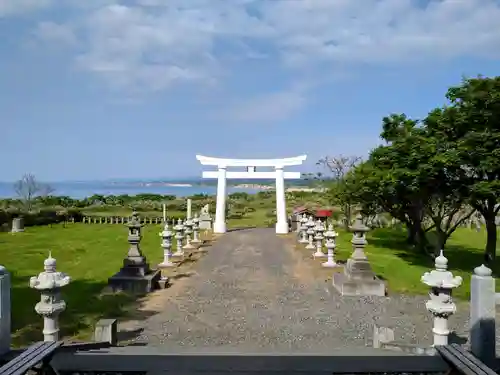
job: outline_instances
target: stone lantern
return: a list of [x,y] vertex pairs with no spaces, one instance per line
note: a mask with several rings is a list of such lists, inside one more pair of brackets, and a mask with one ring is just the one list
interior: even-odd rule
[[314,221],[312,216],[310,216],[306,224],[307,229],[306,233],[308,237],[308,242],[306,246],[304,247],[307,249],[315,249],[314,240],[315,231],[314,228],[317,225]]
[[322,250],[322,245],[324,237],[323,234],[325,230],[325,228],[321,220],[318,219],[314,228],[315,234],[314,239],[316,242],[316,251],[313,255],[314,258],[322,257],[326,256],[325,255]]
[[362,261],[367,260],[364,250],[367,244],[366,237],[366,233],[371,229],[363,223],[361,215],[357,215],[355,221],[351,227],[349,228],[353,235],[351,242],[353,246],[353,252],[347,263],[348,267],[350,263],[354,263],[357,261]]
[[133,211],[131,219],[127,225],[129,233],[128,236],[129,248],[127,256],[124,260],[124,267],[133,267],[137,269],[137,273],[144,276],[150,268],[147,266],[145,257],[144,257],[140,248],[140,242],[142,238],[141,231],[143,224],[141,224],[141,221],[137,212]]
[[193,219],[192,218],[193,226],[192,228],[193,232],[193,238],[190,243],[197,244],[201,243],[201,241],[199,238],[199,226],[200,220],[197,213],[195,213]]
[[299,229],[299,240],[298,242],[302,244],[307,244],[308,242],[307,232],[308,226],[307,227],[308,220],[307,215],[304,213],[299,221],[300,228]]
[[173,228],[176,233],[175,235],[176,243],[176,252],[172,255],[175,256],[184,256],[183,246],[184,230],[184,226],[182,220],[182,219],[179,218],[176,225]]
[[173,264],[170,259],[172,254],[171,251],[172,244],[171,240],[172,236],[172,232],[169,229],[169,227],[168,222],[165,222],[164,229],[163,231],[158,234],[162,237],[162,245],[164,255],[163,262],[159,264],[159,268],[165,268],[174,266],[174,262]]
[[431,299],[425,303],[428,311],[432,313],[434,317],[433,332],[434,336],[433,345],[447,345],[449,333],[448,322],[449,317],[456,312],[456,306],[451,297],[452,290],[462,284],[462,278],[459,276],[454,276],[451,272],[447,270],[448,261],[441,250],[440,255],[435,258],[435,270],[425,273],[420,280],[431,288],[429,295]]
[[123,266],[117,273],[108,279],[108,283],[111,287],[113,291],[126,291],[134,293],[148,293],[155,289],[157,285],[157,281],[161,278],[160,270],[152,270],[146,258],[143,254],[140,248],[140,243],[142,238],[141,231],[142,226],[138,213],[134,210],[127,225],[128,231],[128,237],[129,249],[126,256],[123,260]]
[[184,222],[184,233],[186,241],[185,245],[183,246],[183,250],[190,250],[195,249],[191,242],[191,235],[193,232],[192,228],[194,224],[191,218],[187,218]]
[[334,253],[336,246],[336,237],[338,237],[338,233],[334,230],[333,226],[334,225],[330,223],[328,226],[328,230],[326,231],[324,235],[326,239],[326,241],[325,245],[328,251],[327,257],[327,262],[322,263],[323,268],[324,267],[335,267],[338,265],[335,261]]
[[373,271],[365,254],[364,249],[368,243],[366,240],[366,233],[370,228],[363,224],[362,215],[358,214],[353,225],[349,228],[353,235],[351,242],[353,247],[353,252],[350,258],[348,259],[344,268],[344,273],[335,273],[333,276],[333,285],[343,296],[385,296],[386,290],[385,283],[377,277]]
[[36,277],[31,277],[30,282],[30,287],[38,290],[41,294],[41,300],[35,305],[35,311],[44,318],[44,322],[43,329],[44,341],[59,341],[59,314],[66,309],[66,303],[61,297],[60,289],[69,284],[71,280],[69,276],[64,273],[56,271],[56,259],[52,258],[51,253],[49,253],[49,257],[44,262],[44,272],[42,272]]

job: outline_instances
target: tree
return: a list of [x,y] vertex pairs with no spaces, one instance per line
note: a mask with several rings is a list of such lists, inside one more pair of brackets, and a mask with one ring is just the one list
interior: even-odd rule
[[16,193],[23,203],[26,210],[31,212],[33,204],[33,200],[38,196],[46,196],[52,193],[55,190],[49,185],[38,181],[33,174],[26,174],[14,184],[14,189]]
[[487,260],[492,260],[496,257],[497,229],[495,223],[495,218],[500,209],[499,201],[500,193],[500,77],[489,78],[479,77],[471,79],[464,79],[460,85],[450,88],[446,95],[450,104],[443,108],[434,110],[429,117],[427,127],[438,137],[449,144],[453,149],[460,161],[460,165],[463,176],[462,180],[467,187],[471,206],[483,215],[485,220],[487,233],[487,239],[485,254]]
[[[383,129],[380,135],[386,144],[378,147],[372,151],[367,162],[354,170],[346,180],[347,192],[360,203],[365,212],[374,212],[380,207],[405,224],[408,230],[408,242],[427,252],[428,243],[426,233],[435,228],[434,252],[444,248],[448,238],[459,225],[472,214],[471,210],[464,212],[463,208],[468,198],[468,193],[463,180],[464,176],[459,159],[451,144],[429,132],[426,126],[427,120],[421,121],[409,119],[405,114],[393,114],[383,119]],[[431,225],[424,223],[427,216],[431,221]],[[433,120],[440,121],[434,114]]]
[[[338,204],[344,217],[344,224],[346,228],[350,225],[350,221],[352,216],[352,207],[354,203],[349,194],[345,194],[345,178],[348,172],[361,162],[362,158],[358,156],[349,156],[339,155],[334,157],[326,156],[318,161],[316,165],[320,166],[327,170],[328,178],[323,180],[323,185],[328,188],[328,193],[329,197],[334,203]],[[318,177],[320,178],[324,175],[318,172]]]
[[[326,156],[318,161],[315,165],[321,166],[327,170],[330,178],[336,181],[340,181],[344,179],[349,170],[353,168],[361,162],[362,158],[358,156],[348,156],[341,155],[333,157]],[[321,175],[319,172],[319,178]]]
[[378,206],[406,225],[408,232],[408,243],[418,246],[421,250],[425,249],[426,241],[425,232],[431,229],[423,226],[425,214],[425,208],[429,200],[430,192],[426,190],[429,186],[426,182],[427,177],[419,167],[428,154],[427,147],[427,141],[425,132],[421,127],[419,121],[408,118],[405,114],[393,114],[383,118],[381,137],[385,144],[378,147],[371,152],[368,163],[364,168],[364,175],[353,176],[366,179],[358,181],[353,185],[351,182],[351,191],[362,185],[363,200],[369,204],[372,210]]

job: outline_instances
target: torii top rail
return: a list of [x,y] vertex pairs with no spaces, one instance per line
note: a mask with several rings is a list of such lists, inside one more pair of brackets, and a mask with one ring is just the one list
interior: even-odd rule
[[303,155],[294,157],[278,159],[232,159],[218,158],[199,155],[196,155],[197,160],[203,165],[207,165],[223,167],[238,167],[245,166],[268,167],[280,167],[300,165],[307,159],[307,155]]

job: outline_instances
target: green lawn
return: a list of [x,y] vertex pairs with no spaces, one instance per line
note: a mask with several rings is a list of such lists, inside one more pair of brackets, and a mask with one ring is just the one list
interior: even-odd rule
[[[375,273],[387,281],[390,293],[427,294],[429,290],[420,280],[424,273],[434,268],[433,261],[428,257],[409,249],[405,242],[405,231],[392,229],[375,229],[367,234],[368,245],[365,251]],[[454,293],[454,297],[462,299],[468,299],[470,295],[470,277],[474,268],[482,264],[483,260],[483,251],[486,240],[486,233],[484,229],[479,233],[474,230],[460,228],[452,236],[446,246],[445,255],[449,261],[448,265],[453,274],[463,277],[463,284]],[[350,242],[352,234],[339,230],[337,251],[339,260],[346,260],[352,252],[352,246]],[[500,271],[500,262],[497,261],[493,267],[494,275],[498,275]],[[500,287],[498,279],[496,287]]]
[[[66,228],[61,225],[30,227],[22,234],[0,233],[0,264],[4,265],[11,273],[13,282],[12,299],[12,327],[14,334],[14,344],[41,339],[42,318],[34,312],[34,307],[40,296],[38,292],[29,288],[29,279],[43,270],[43,262],[50,250],[58,263],[58,270],[69,274],[72,279],[70,285],[64,288],[62,293],[67,303],[67,309],[61,316],[61,327],[64,335],[85,338],[91,333],[94,323],[100,318],[125,316],[127,307],[132,298],[124,294],[102,294],[101,292],[107,284],[107,279],[120,269],[122,261],[128,250],[127,230],[123,225],[87,224],[68,224]],[[163,252],[160,237],[161,225],[149,225],[143,228],[143,238],[141,247],[152,267],[161,261]]]
[[[15,344],[23,344],[41,339],[42,318],[34,312],[34,306],[40,297],[38,292],[29,288],[29,278],[36,275],[43,270],[43,262],[50,250],[58,262],[58,269],[72,276],[72,283],[63,289],[63,296],[67,303],[67,309],[61,316],[61,328],[65,337],[88,338],[96,321],[101,318],[112,317],[124,317],[132,305],[132,297],[122,294],[103,294],[102,291],[107,284],[107,279],[119,270],[128,249],[127,230],[123,225],[89,224],[69,224],[65,227],[61,225],[30,227],[22,234],[0,233],[0,263],[10,271],[13,279],[12,306],[12,320]],[[375,272],[387,281],[390,293],[427,294],[428,288],[419,281],[423,273],[433,268],[432,261],[407,249],[404,240],[406,234],[401,230],[377,229],[370,232],[367,237],[369,242],[366,252]],[[461,229],[452,236],[446,249],[450,270],[464,278],[464,283],[454,295],[463,299],[468,297],[470,277],[473,268],[481,264],[485,238],[484,230],[479,233],[473,230]],[[161,239],[159,235],[162,225],[148,225],[143,228],[142,249],[153,267],[162,260]],[[337,260],[346,260],[351,253],[350,233],[339,231]],[[265,218],[261,211],[247,215],[245,219],[230,221],[229,226],[234,227],[260,225]],[[495,273],[500,271],[498,264],[494,268]]]

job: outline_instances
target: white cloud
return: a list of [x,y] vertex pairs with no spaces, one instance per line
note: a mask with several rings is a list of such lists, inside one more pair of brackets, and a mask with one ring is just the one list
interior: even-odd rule
[[70,27],[66,25],[62,25],[52,22],[42,22],[37,25],[37,27],[35,31],[35,35],[39,40],[49,42],[54,42],[71,45],[76,43],[77,39],[73,31]]
[[0,18],[8,16],[16,15],[34,11],[44,8],[48,7],[52,2],[51,0],[0,0]]
[[223,120],[236,123],[248,122],[259,123],[280,121],[285,119],[300,111],[306,105],[307,101],[306,97],[303,91],[299,89],[291,89],[282,91],[268,93],[261,95],[239,102],[233,102],[229,101],[226,108],[220,113]]
[[[419,6],[423,1],[407,0],[225,0],[105,0],[66,0],[64,4],[79,5],[80,9],[71,11],[67,23],[80,34],[77,62],[81,68],[98,75],[115,84],[139,86],[159,90],[184,82],[212,83],[226,71],[223,49],[229,49],[246,56],[259,56],[262,64],[274,64],[279,58],[288,69],[298,72],[305,68],[334,70],[335,65],[403,63],[418,60],[438,60],[463,56],[480,56],[500,53],[500,3],[496,0],[431,0],[427,6]],[[0,15],[29,9],[50,0],[0,0]],[[61,29],[44,30],[60,36]]]

